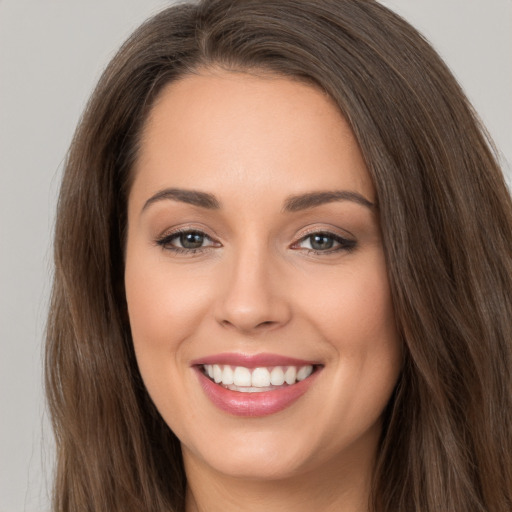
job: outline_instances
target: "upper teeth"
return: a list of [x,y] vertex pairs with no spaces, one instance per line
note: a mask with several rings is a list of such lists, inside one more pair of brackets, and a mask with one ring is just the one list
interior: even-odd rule
[[303,380],[313,373],[313,365],[307,365],[298,367],[294,366],[259,367],[252,369],[240,366],[222,365],[215,364],[213,365],[203,365],[207,375],[217,383],[227,386],[231,385],[245,387],[255,387],[260,388],[272,386],[280,386],[285,383],[290,385]]

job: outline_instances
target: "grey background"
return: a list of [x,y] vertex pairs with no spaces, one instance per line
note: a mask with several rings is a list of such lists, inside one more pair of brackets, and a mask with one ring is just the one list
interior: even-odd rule
[[[51,274],[51,243],[55,204],[64,157],[82,109],[103,68],[122,42],[140,22],[171,2],[158,0],[0,0],[0,512],[41,511],[48,510],[48,491],[53,457],[52,440],[42,392],[41,353]],[[496,142],[507,177],[511,182],[512,139],[512,0],[384,0],[385,4],[397,11],[423,32],[445,59],[456,75]]]

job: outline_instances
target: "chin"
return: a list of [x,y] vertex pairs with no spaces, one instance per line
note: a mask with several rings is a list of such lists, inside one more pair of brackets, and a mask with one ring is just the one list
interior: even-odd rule
[[[215,472],[229,477],[253,480],[283,480],[311,469],[313,444],[307,443],[304,439],[295,441],[290,440],[290,434],[274,432],[249,432],[231,436],[224,442],[220,439],[214,443],[209,443],[205,446],[196,447],[194,460],[200,459],[202,464],[210,468]],[[187,461],[186,452],[192,452],[184,444],[182,448]]]

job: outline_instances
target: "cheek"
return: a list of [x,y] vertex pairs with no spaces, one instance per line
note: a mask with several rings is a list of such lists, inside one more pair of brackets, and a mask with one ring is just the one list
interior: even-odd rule
[[325,286],[308,287],[310,292],[308,296],[304,295],[303,310],[308,310],[308,319],[321,334],[323,339],[332,349],[331,367],[333,371],[333,387],[344,398],[338,402],[347,404],[347,409],[343,412],[350,417],[369,418],[378,415],[387,402],[400,372],[402,355],[387,276],[385,260],[380,250],[346,272],[341,272],[341,267],[334,270],[341,273],[325,281]]
[[205,285],[204,277],[195,272],[194,279],[186,269],[171,265],[165,254],[155,250],[145,251],[138,246],[127,252],[125,275],[125,284],[129,318],[134,348],[139,369],[145,384],[154,402],[160,410],[174,410],[182,405],[178,397],[186,395],[184,374],[188,368],[187,361],[187,351],[198,325],[209,309],[207,295],[204,291]]
[[154,257],[155,249],[149,254],[136,248],[126,254],[125,283],[127,304],[134,349],[140,373],[150,396],[167,423],[177,432],[182,432],[181,423],[176,424],[176,418],[189,418],[191,414],[187,401],[182,398],[190,395],[189,382],[186,377],[188,356],[187,352],[197,327],[209,308],[207,294],[203,293],[206,284],[196,271],[194,280],[184,269],[172,268],[164,253]]
[[143,264],[138,263],[135,256],[127,259],[125,275],[125,284],[129,315],[132,334],[136,347],[142,343],[159,348],[169,348],[174,344],[186,338],[193,330],[198,320],[208,308],[206,296],[201,276],[196,274],[193,278],[184,270],[174,268],[165,261],[165,256],[147,261]]
[[303,295],[304,310],[310,310],[309,318],[324,335],[326,339],[340,351],[364,352],[370,349],[374,351],[380,346],[397,346],[397,336],[395,320],[384,257],[379,250],[353,267],[348,264],[346,270],[340,267],[334,269],[330,275],[325,275],[322,280],[308,286],[308,293]]
[[[394,389],[401,369],[402,351],[395,320],[385,263],[383,255],[376,254],[363,265],[353,266],[348,272],[341,272],[341,267],[334,269],[340,274],[324,281],[324,286],[308,286],[309,293],[302,296],[302,310],[307,311],[309,321],[321,335],[324,342],[331,348],[328,366],[331,393],[323,400],[325,407],[322,413],[326,424],[331,425],[330,436],[332,447],[354,439],[362,432],[366,432],[376,425]],[[346,437],[339,435],[339,425],[346,425]],[[322,284],[319,279],[316,284]]]

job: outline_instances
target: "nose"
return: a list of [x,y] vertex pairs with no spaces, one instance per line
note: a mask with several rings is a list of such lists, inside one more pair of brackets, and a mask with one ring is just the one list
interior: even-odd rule
[[223,291],[217,303],[216,313],[217,321],[224,327],[237,330],[245,334],[253,335],[272,330],[286,325],[291,317],[291,305],[286,294],[286,288],[283,277],[276,262],[262,250],[248,248],[226,263],[225,279],[222,287]]

